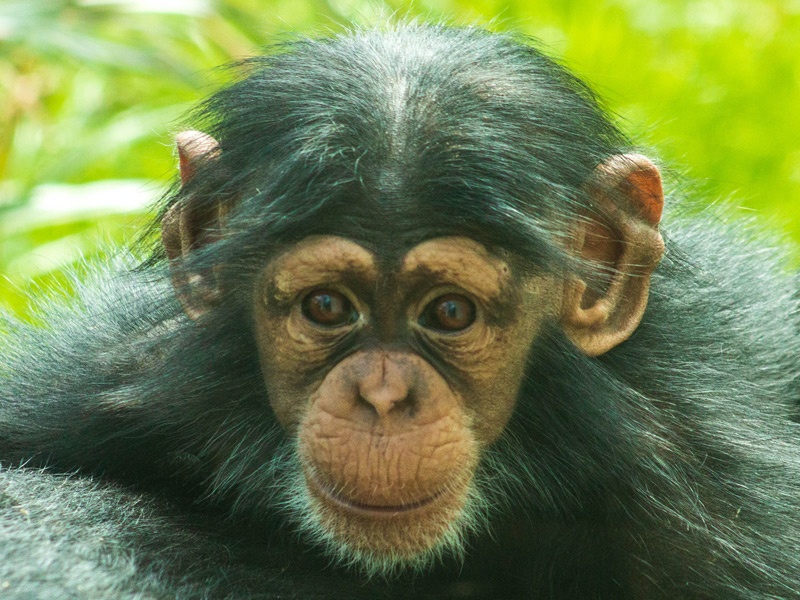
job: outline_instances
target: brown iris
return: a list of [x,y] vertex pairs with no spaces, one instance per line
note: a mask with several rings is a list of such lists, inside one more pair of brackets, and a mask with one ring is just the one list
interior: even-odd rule
[[302,311],[304,316],[314,323],[327,327],[337,327],[354,322],[358,316],[352,304],[345,295],[334,290],[321,289],[313,291],[305,297],[302,303]]
[[462,295],[456,294],[449,294],[437,298],[426,306],[420,319],[420,323],[424,326],[436,330],[450,332],[460,331],[469,327],[475,321],[475,306],[469,299]]

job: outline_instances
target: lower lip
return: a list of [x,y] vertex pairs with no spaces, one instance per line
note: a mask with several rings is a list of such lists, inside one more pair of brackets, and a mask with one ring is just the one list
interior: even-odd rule
[[307,475],[307,482],[321,495],[330,502],[343,509],[368,516],[387,517],[408,513],[421,509],[431,504],[442,495],[442,492],[438,492],[431,496],[422,500],[406,504],[396,505],[372,505],[359,502],[346,498],[333,492],[318,482],[315,477]]

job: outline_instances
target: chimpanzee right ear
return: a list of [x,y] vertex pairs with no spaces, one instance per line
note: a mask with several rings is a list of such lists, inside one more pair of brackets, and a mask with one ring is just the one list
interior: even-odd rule
[[203,166],[218,157],[220,152],[218,143],[213,137],[198,131],[183,131],[175,137],[179,158],[183,197],[167,211],[162,220],[162,242],[169,260],[173,286],[186,314],[192,319],[197,319],[218,302],[221,295],[218,279],[212,269],[191,270],[186,268],[186,259],[193,251],[214,240],[219,231],[224,208],[221,204],[204,202],[200,198],[185,194],[186,187]]

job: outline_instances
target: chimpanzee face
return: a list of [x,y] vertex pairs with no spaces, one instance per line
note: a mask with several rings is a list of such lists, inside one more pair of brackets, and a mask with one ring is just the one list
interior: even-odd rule
[[305,239],[270,262],[260,283],[254,309],[258,347],[271,405],[280,423],[295,436],[304,476],[301,491],[310,515],[326,540],[369,563],[416,562],[446,546],[457,545],[475,507],[470,507],[471,483],[481,450],[501,433],[511,414],[525,369],[525,355],[545,319],[556,317],[558,290],[552,277],[521,277],[513,272],[509,262],[471,239],[460,237],[431,239],[409,249],[395,266],[351,240],[334,236],[316,236]]

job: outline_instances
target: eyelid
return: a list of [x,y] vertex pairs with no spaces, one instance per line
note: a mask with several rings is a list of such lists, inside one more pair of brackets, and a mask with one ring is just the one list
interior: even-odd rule
[[375,285],[374,277],[368,272],[350,269],[330,269],[314,271],[306,269],[293,273],[288,272],[284,269],[280,269],[268,276],[265,287],[276,302],[291,303],[315,289],[324,288],[334,289],[348,296],[351,301],[357,296],[369,301],[369,296]]
[[311,289],[334,281],[347,283],[348,287],[360,287],[361,280],[374,282],[378,274],[374,256],[367,250],[352,240],[331,235],[312,235],[301,241],[290,245],[269,262],[268,285],[275,292],[274,297],[280,301],[296,297]]

